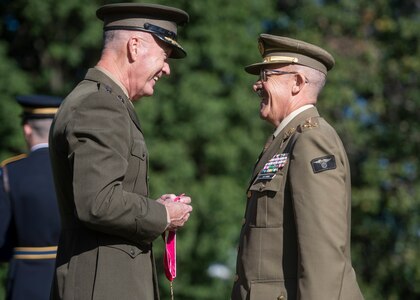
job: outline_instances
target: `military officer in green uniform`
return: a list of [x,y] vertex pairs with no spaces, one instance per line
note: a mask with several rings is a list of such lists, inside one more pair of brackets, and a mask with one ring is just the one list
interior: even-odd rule
[[177,26],[188,22],[188,14],[182,10],[171,7],[149,4],[122,3],[106,5],[97,10],[97,15],[104,23],[104,46],[100,60],[94,68],[89,69],[85,77],[66,98],[58,111],[50,133],[50,149],[56,189],[62,223],[62,230],[58,248],[55,274],[51,299],[97,299],[106,300],[159,299],[156,270],[151,243],[164,232],[182,227],[189,217],[191,210],[190,197],[181,195],[179,202],[174,201],[176,196],[172,194],[163,195],[157,201],[149,198],[148,185],[148,153],[141,127],[132,103],[145,96],[151,96],[161,77],[170,75],[169,58],[184,58],[186,53],[177,40]]
[[231,298],[235,300],[278,300],[285,299],[324,300],[329,299],[352,300],[363,299],[351,262],[350,247],[351,191],[349,162],[343,145],[335,130],[320,116],[315,106],[319,95],[325,84],[327,72],[334,66],[334,58],[325,50],[312,44],[289,38],[261,33],[259,40],[259,48],[263,61],[245,67],[248,73],[260,76],[253,87],[260,100],[260,117],[275,126],[275,131],[269,138],[255,166],[247,192],[246,210],[240,237],[237,262],[237,272]]

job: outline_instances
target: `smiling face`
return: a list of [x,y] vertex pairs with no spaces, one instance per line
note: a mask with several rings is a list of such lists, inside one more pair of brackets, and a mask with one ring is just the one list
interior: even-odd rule
[[167,44],[155,38],[150,34],[144,34],[139,40],[140,46],[137,51],[139,51],[134,62],[133,60],[130,76],[130,86],[133,86],[134,95],[131,95],[131,99],[134,100],[138,99],[144,96],[153,96],[155,83],[164,75],[169,76],[170,74],[170,68],[168,60],[172,50]]
[[[294,82],[294,73],[289,73],[281,67],[277,69],[273,69],[267,70],[267,76],[261,76],[253,86],[253,90],[259,95],[260,101],[260,117],[277,127],[284,118],[289,114],[290,102],[292,98],[292,89]],[[279,73],[269,72],[272,71],[281,71],[286,73]],[[266,78],[266,81],[262,80]]]

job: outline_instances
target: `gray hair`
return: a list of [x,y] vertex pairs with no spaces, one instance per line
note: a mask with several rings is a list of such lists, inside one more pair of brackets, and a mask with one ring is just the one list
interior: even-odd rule
[[52,123],[52,119],[31,119],[26,122],[32,129],[34,135],[41,139],[47,140],[48,138],[50,128]]
[[294,69],[298,72],[303,73],[307,79],[309,84],[312,86],[313,93],[315,97],[319,97],[318,96],[324,87],[326,82],[326,75],[323,73],[315,69],[308,67],[300,65],[294,65]]
[[[104,40],[103,50],[110,49],[118,49],[123,44],[121,43],[127,41],[133,35],[133,31],[127,30],[108,30],[110,31],[105,31],[103,36]],[[151,37],[147,37],[147,36],[151,36],[151,34],[146,32],[138,31],[136,31],[136,36],[144,40]]]

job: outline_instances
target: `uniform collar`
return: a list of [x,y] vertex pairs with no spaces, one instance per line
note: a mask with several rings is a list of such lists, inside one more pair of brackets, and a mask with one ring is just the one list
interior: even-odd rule
[[289,114],[286,118],[284,118],[275,131],[273,135],[275,136],[273,137],[277,137],[277,136],[290,122],[296,116],[302,112],[315,106],[311,104],[309,104],[303,106]]
[[127,98],[129,98],[128,92],[126,88],[112,73],[108,71],[104,68],[99,66],[95,66],[94,68],[103,73],[107,76],[112,80],[116,83],[115,84],[119,86],[124,93]]
[[122,101],[127,109],[131,119],[135,124],[137,128],[141,131],[141,126],[134,108],[133,104],[127,96],[119,84],[116,82],[104,72],[96,67],[89,69],[85,77],[85,80],[93,81],[94,82],[100,85],[103,85],[106,90],[110,93],[114,94],[118,99]]

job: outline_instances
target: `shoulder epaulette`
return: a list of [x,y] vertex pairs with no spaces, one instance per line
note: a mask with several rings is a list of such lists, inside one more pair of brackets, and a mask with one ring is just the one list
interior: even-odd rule
[[13,157],[8,158],[1,162],[0,166],[3,167],[8,164],[12,162],[14,162],[27,157],[27,154],[19,154],[21,155],[17,155]]

